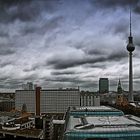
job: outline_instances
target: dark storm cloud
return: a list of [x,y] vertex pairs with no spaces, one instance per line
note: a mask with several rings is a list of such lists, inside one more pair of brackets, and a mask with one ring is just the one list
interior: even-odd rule
[[113,53],[108,54],[110,55],[106,54],[103,56],[102,55],[95,58],[93,57],[85,56],[84,58],[78,59],[74,59],[68,58],[70,59],[53,58],[50,60],[48,60],[47,64],[52,66],[56,69],[64,69],[77,66],[86,64],[90,64],[101,63],[107,61],[119,61],[123,58],[127,57],[127,53],[123,52],[111,52]]
[[133,6],[132,5],[136,6],[140,0],[100,0],[102,1],[96,0],[88,0],[94,5],[96,5],[101,7],[102,8],[111,8],[111,9],[115,7],[120,7],[131,6],[129,5]]
[[[126,26],[128,23],[129,22],[124,19],[120,19],[120,20],[116,22],[111,26],[109,25],[107,29],[107,30],[111,29],[114,34],[121,34],[119,33],[126,34],[128,31],[128,26]],[[120,25],[120,23],[121,23],[121,24]],[[126,37],[126,36],[125,35],[125,37]]]
[[33,0],[0,0],[0,4],[7,7],[8,5],[8,7],[14,5],[21,4],[22,3],[31,2]]
[[20,78],[19,77],[13,78],[5,76],[5,77],[0,78],[0,81],[4,81],[2,82],[6,84],[8,85],[8,84],[13,86],[16,85],[20,85],[24,83],[25,81],[36,80],[37,80],[37,77],[39,77],[35,74],[30,74],[29,76],[29,74],[25,76]]
[[50,13],[53,12],[56,6],[57,2],[57,0],[56,1],[52,1],[48,0],[47,1],[41,0],[42,1],[26,0],[0,0],[0,22],[5,22],[3,23],[10,22],[11,22],[17,19],[21,20],[22,21],[28,21],[35,20],[40,16],[41,12],[45,11]]
[[0,67],[2,68],[9,65],[13,64],[13,62],[2,62],[2,64],[0,60]]
[[52,71],[51,74],[54,75],[72,75],[77,73],[73,71],[72,71]]
[[104,53],[101,49],[97,49],[89,48],[90,49],[84,48],[83,50],[86,54],[91,55],[103,55]]
[[3,82],[9,78],[8,76],[4,76],[0,77],[0,82]]
[[[24,81],[15,79],[9,78],[3,81],[4,85],[3,88],[8,88],[13,89],[20,88],[23,83],[23,82]],[[1,84],[1,86],[2,86],[2,85]],[[12,86],[11,87],[11,85],[12,85]]]
[[136,36],[134,39],[134,44],[138,46],[137,48],[140,49],[140,41],[139,36]]
[[0,54],[1,56],[14,54],[16,51],[13,49],[7,48],[3,48],[3,45],[0,49]]
[[[115,79],[117,80],[111,80],[110,86],[116,86],[116,90],[117,88],[118,80],[120,79]],[[122,81],[121,80],[121,82],[122,82]]]
[[101,63],[97,63],[95,64],[85,64],[84,67],[87,68],[99,68],[103,69],[107,68],[107,65],[104,63],[105,64]]
[[38,79],[38,75],[36,74],[29,74],[25,76],[21,79],[24,81],[37,80]]
[[94,82],[88,81],[87,81],[80,83],[79,89],[80,88],[84,89],[83,88],[87,89],[88,88],[93,91],[95,91],[94,87],[95,88],[98,88],[98,82],[96,81],[97,82],[92,81]]
[[34,8],[34,10],[30,8],[29,7],[29,6],[31,2],[31,0],[28,1],[24,0],[1,0],[0,3],[0,22],[11,22],[16,19],[21,19],[19,20],[27,21],[32,18],[32,14],[35,12],[32,13],[30,10],[36,11],[35,10]]
[[21,30],[21,34],[24,35],[30,34],[30,33],[45,34],[46,32],[50,32],[56,29],[62,21],[63,19],[63,17],[61,16],[56,16],[58,17],[53,17],[53,18],[46,21],[46,23],[41,26],[35,26],[33,25],[29,26],[28,24]]
[[137,6],[134,10],[135,13],[140,14],[140,4],[138,5]]
[[118,52],[119,53],[110,54],[110,55],[106,57],[101,57],[103,56],[96,58],[89,58],[89,57],[78,60],[74,59],[76,60],[72,60],[70,59],[65,61],[65,60],[57,59],[53,58],[55,59],[48,61],[48,65],[50,65],[54,67],[56,69],[64,69],[77,66],[86,64],[90,64],[101,63],[107,61],[118,61],[125,57],[126,57],[128,56],[124,53]]
[[33,66],[30,68],[25,68],[24,67],[23,72],[28,72],[26,73],[31,72],[36,70],[41,66],[38,64],[35,65],[37,66]]
[[49,60],[47,63],[47,64],[52,66],[56,69],[64,69],[77,66],[89,63],[92,63],[103,62],[105,58],[103,57],[99,57],[101,58],[92,59],[94,58],[87,58],[78,60],[74,59],[76,60],[70,60],[72,59],[67,60],[57,59],[59,58],[55,59],[55,57],[53,60]]
[[0,37],[8,37],[10,35],[8,33],[2,30],[0,30]]
[[46,81],[59,82],[73,82],[78,83],[78,82],[82,83],[83,81],[77,77],[66,77],[62,76],[58,76],[56,77],[46,78]]
[[120,51],[121,52],[116,52],[109,55],[107,59],[107,60],[118,61],[122,59],[127,57],[127,53],[126,52]]
[[45,68],[46,66],[43,61],[43,63],[40,62],[36,62],[35,64],[30,65],[29,69],[28,67],[23,68],[23,72],[28,72],[26,73],[30,72],[33,72],[41,68],[42,67],[43,67]]

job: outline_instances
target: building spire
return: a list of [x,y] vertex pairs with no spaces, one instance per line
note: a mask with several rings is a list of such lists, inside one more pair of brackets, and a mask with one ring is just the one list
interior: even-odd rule
[[119,79],[118,86],[121,86],[120,77]]
[[122,90],[120,78],[119,79],[117,90],[118,94],[122,94]]

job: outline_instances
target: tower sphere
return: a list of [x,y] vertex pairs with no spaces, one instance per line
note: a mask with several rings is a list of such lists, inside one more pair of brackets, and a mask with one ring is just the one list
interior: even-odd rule
[[128,43],[127,48],[127,49],[129,52],[133,52],[135,49],[135,45],[134,47],[133,43]]

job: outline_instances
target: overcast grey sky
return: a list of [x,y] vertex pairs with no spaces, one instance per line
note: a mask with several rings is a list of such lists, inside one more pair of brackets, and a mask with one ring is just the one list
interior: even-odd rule
[[118,80],[120,77],[124,89],[128,91],[128,53],[126,49],[129,33],[129,8],[131,4],[132,10],[132,32],[134,39],[134,43],[136,48],[133,54],[134,82],[134,90],[140,90],[140,25],[140,0],[0,0],[0,89],[17,89],[23,84],[30,81],[43,87],[43,88],[50,87],[74,87],[79,86],[83,89],[89,89],[94,91],[98,90],[98,81],[100,77],[107,77],[110,81],[110,90],[116,90]]

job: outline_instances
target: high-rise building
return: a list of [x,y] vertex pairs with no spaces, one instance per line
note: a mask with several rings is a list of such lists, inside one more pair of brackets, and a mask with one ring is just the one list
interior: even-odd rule
[[133,53],[132,53],[135,49],[135,47],[133,43],[133,39],[131,31],[131,9],[130,12],[130,34],[128,38],[128,42],[127,49],[129,53],[129,102],[133,102],[134,101],[133,94],[133,72],[132,61],[132,57]]
[[[60,89],[52,89],[40,90],[40,93],[39,93],[34,90],[16,90],[15,101],[15,108],[17,109],[21,109],[23,104],[26,104],[28,113],[29,112],[34,113],[36,112],[39,116],[39,112],[40,114],[47,113],[64,113],[67,109],[68,107],[73,106],[80,106],[80,93],[79,89],[68,88],[64,89],[62,88]],[[39,101],[36,97],[37,95],[40,99]],[[41,104],[37,106],[36,103],[40,103]],[[37,108],[37,113],[36,111]]]
[[99,93],[108,93],[109,91],[109,82],[108,78],[100,78],[99,81]]

